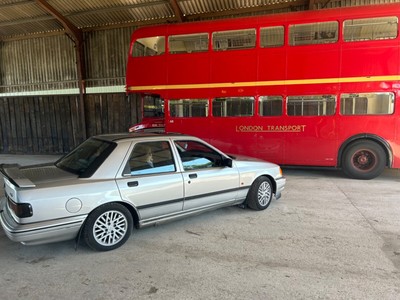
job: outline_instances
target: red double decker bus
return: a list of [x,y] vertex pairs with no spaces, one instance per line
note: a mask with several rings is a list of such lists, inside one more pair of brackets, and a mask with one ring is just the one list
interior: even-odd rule
[[127,67],[127,92],[145,95],[155,95],[164,100],[165,131],[191,134],[200,137],[229,153],[243,154],[271,161],[283,165],[327,167],[341,168],[349,177],[363,179],[371,179],[381,174],[385,167],[400,168],[400,42],[398,22],[400,11],[400,4],[380,5],[290,13],[244,18],[157,26],[138,29],[133,33]]

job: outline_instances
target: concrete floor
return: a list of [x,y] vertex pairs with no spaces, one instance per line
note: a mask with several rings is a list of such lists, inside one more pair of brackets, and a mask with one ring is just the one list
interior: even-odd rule
[[[267,210],[260,212],[235,207],[227,208],[156,227],[136,230],[124,246],[114,251],[103,253],[93,252],[82,244],[76,252],[73,241],[37,246],[25,246],[9,241],[0,228],[0,299],[242,299],[400,299],[400,170],[387,170],[379,178],[368,181],[353,180],[343,177],[338,171],[323,171],[284,169],[288,183],[281,199],[273,202]],[[32,157],[0,155],[0,163],[18,162],[24,164],[32,162]],[[51,156],[36,156],[33,161],[42,162],[56,159]]]

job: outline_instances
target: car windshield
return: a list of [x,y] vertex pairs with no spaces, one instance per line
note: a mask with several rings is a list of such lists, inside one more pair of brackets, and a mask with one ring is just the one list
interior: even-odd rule
[[111,142],[98,139],[94,138],[90,138],[81,144],[71,152],[56,162],[55,164],[57,167],[69,172],[79,175],[82,177],[90,177],[104,161],[116,146],[116,144]]

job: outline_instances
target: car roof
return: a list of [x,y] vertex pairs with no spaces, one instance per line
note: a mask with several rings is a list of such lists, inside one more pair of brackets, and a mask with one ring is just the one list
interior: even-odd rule
[[114,142],[121,140],[130,139],[136,139],[160,137],[160,138],[165,137],[182,137],[184,136],[189,137],[188,135],[177,133],[167,133],[162,132],[158,133],[124,133],[106,134],[94,136],[92,137],[95,138]]

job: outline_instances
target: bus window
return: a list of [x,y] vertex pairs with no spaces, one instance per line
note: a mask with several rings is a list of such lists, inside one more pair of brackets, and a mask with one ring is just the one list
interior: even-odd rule
[[278,116],[282,115],[282,106],[283,100],[281,96],[262,96],[260,97],[259,98],[259,115],[262,116]]
[[260,31],[260,47],[262,48],[266,48],[283,46],[284,44],[284,27],[282,26],[275,26],[273,27],[269,27],[261,28]]
[[254,97],[229,97],[227,98],[217,98],[213,99],[212,104],[212,108],[213,116],[219,117],[246,116],[254,116]]
[[208,117],[208,99],[180,99],[178,100],[169,100],[169,113],[171,117]]
[[208,47],[209,39],[208,33],[195,33],[197,34],[175,35],[169,36],[168,40],[169,48],[169,52],[173,54],[182,53],[186,53],[201,52],[208,51]]
[[365,41],[372,40],[389,39],[393,39],[397,37],[398,27],[398,17],[383,17],[379,18],[358,19],[348,20],[344,21],[344,30],[343,34],[344,38],[344,41]]
[[143,38],[137,39],[134,44],[132,50],[132,57],[136,57],[162,55],[165,51],[165,37],[163,36],[156,36],[158,37],[153,37]]
[[157,95],[145,95],[143,98],[143,118],[159,117],[163,117],[164,115],[164,100],[162,99]]
[[342,115],[357,115],[380,114],[393,114],[394,110],[394,93],[361,93],[359,94],[342,94],[340,101],[341,108],[340,110]]
[[336,99],[334,95],[318,95],[316,96],[289,96],[287,99],[287,112],[289,116],[318,116],[333,115],[335,112],[335,106]]
[[334,43],[338,41],[338,22],[334,21],[329,22],[323,22],[304,24],[289,25],[289,45],[293,46],[298,45],[319,44]]
[[232,30],[228,31],[214,32],[212,35],[213,50],[218,51],[226,50],[243,49],[250,49],[255,48],[256,42],[256,29],[245,29],[243,30]]

